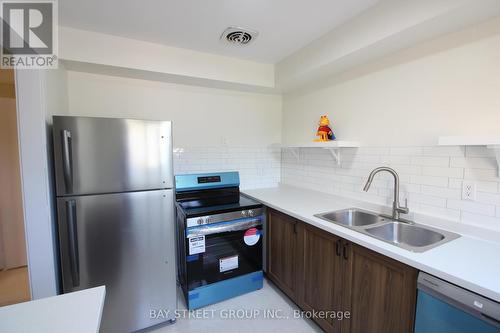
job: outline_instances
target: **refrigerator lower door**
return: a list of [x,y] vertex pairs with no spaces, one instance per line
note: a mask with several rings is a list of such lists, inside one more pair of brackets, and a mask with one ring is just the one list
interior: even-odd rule
[[[173,197],[173,190],[148,191],[58,198],[57,202],[62,274],[64,293],[102,285],[106,285],[106,298],[100,332],[129,332],[152,326],[174,318],[176,306],[175,252]],[[156,313],[155,318],[151,318],[151,313]],[[157,314],[161,309],[162,317]]]
[[54,116],[53,123],[54,164],[57,196],[65,196],[89,194],[126,192],[166,188],[173,188],[171,121],[156,121],[86,117]]

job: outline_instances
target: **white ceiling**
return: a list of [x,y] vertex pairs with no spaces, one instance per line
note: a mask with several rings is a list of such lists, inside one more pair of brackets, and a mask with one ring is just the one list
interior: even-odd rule
[[[172,46],[269,63],[275,63],[351,18],[357,14],[378,2],[378,0],[176,0],[60,0],[59,19],[61,25],[168,45]],[[251,44],[245,47],[238,47],[222,43],[218,38],[227,26],[237,26],[250,28],[259,32],[258,38]]]

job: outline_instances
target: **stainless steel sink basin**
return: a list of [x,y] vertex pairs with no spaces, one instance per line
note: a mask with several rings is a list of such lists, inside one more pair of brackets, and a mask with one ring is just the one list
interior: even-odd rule
[[396,221],[374,213],[354,208],[314,215],[327,221],[337,224],[394,245],[414,252],[423,252],[459,237],[461,236],[451,232],[409,222],[404,222]]
[[362,210],[353,208],[331,212],[320,214],[315,215],[315,216],[325,220],[331,222],[339,224],[346,226],[353,226],[351,227],[372,225],[384,221],[385,219],[377,214]]
[[406,244],[415,247],[421,247],[430,245],[442,241],[445,237],[442,233],[418,226],[406,224],[398,222],[392,222],[382,225],[365,229],[366,233],[385,241],[398,244]]

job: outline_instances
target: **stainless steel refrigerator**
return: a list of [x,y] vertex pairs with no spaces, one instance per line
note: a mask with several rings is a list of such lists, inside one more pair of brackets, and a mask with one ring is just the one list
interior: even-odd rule
[[174,221],[174,207],[171,122],[83,117],[54,116],[53,123],[54,160],[62,284],[64,293],[102,285],[106,285],[106,297],[101,325],[101,332],[131,332],[174,319],[176,306],[176,291]]

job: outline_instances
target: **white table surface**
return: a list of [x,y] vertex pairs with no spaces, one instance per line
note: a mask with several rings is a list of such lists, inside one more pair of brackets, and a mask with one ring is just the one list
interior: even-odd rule
[[100,325],[105,296],[105,286],[93,288],[84,290],[17,304],[8,306],[0,307],[0,332],[5,333],[26,333],[30,332],[45,333],[98,333]]
[[465,235],[459,231],[465,230],[458,222],[451,222],[437,226],[431,217],[427,219],[419,216],[416,222],[425,224],[442,229],[462,234],[460,238],[431,249],[423,253],[415,253],[384,242],[339,225],[317,218],[315,214],[354,207],[367,209],[378,212],[374,205],[367,204],[351,199],[286,185],[272,188],[244,190],[243,193],[261,202],[267,206],[277,210],[336,235],[445,280],[494,300],[500,303],[500,239],[492,234],[489,240],[477,236]]

